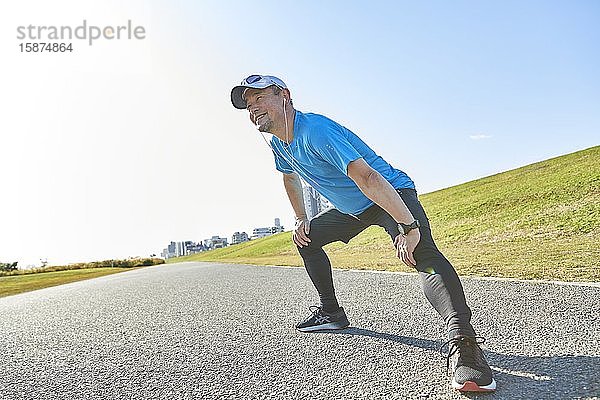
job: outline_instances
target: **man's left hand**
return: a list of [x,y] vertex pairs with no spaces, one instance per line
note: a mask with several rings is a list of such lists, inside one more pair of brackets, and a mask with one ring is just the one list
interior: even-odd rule
[[413,253],[420,240],[420,234],[419,229],[413,229],[406,235],[402,234],[402,233],[397,236],[394,241],[394,245],[396,249],[396,253],[397,257],[401,259],[403,263],[410,267],[416,267],[416,262]]

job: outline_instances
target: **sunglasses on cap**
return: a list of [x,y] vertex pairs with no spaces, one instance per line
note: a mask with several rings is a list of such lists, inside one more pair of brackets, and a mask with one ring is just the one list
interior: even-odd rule
[[241,85],[253,85],[255,88],[259,88],[256,86],[266,87],[274,85],[282,89],[286,88],[286,85],[282,81],[277,78],[269,76],[257,75],[251,75],[242,81]]

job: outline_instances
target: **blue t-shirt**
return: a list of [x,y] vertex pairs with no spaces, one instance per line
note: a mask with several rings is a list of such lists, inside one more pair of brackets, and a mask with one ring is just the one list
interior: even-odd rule
[[347,167],[350,162],[362,158],[374,169],[380,173],[394,188],[415,188],[413,181],[403,172],[394,168],[375,152],[356,135],[346,128],[326,117],[321,115],[296,111],[294,121],[293,140],[289,145],[275,136],[271,140],[277,170],[284,173],[297,173],[318,192],[332,203],[334,207],[343,213],[355,215],[361,213],[374,203],[364,195],[352,179],[347,176]]

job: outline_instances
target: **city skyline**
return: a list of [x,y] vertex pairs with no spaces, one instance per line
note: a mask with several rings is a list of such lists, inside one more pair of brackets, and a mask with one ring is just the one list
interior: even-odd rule
[[193,254],[200,252],[242,243],[247,241],[260,239],[274,234],[284,232],[284,226],[280,224],[280,218],[274,217],[274,226],[268,227],[263,227],[253,228],[251,237],[244,231],[236,231],[231,236],[231,243],[229,243],[227,237],[222,238],[218,235],[212,235],[210,239],[204,239],[199,242],[194,242],[193,240],[175,241],[171,241],[169,245],[160,252],[162,258],[166,259]]

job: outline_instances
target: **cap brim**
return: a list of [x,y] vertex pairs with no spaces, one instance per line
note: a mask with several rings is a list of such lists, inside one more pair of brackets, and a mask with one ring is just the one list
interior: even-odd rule
[[238,109],[246,109],[247,105],[245,100],[244,100],[242,95],[243,95],[244,90],[248,88],[247,86],[237,86],[232,89],[231,94],[231,101],[234,107]]

